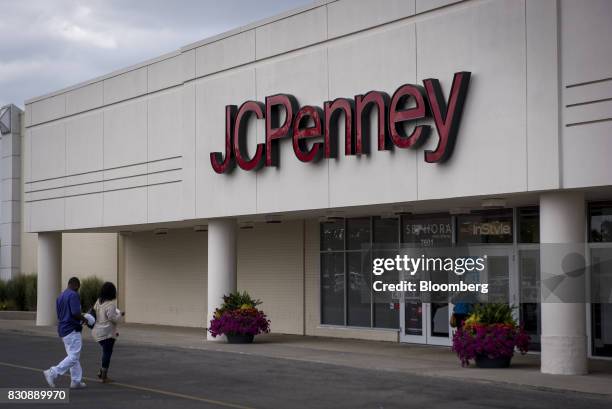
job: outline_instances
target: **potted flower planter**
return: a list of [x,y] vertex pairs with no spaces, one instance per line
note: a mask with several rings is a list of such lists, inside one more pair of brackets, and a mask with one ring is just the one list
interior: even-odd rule
[[246,292],[242,293],[236,292],[223,297],[224,301],[223,305],[215,310],[214,316],[210,323],[208,330],[213,337],[225,335],[228,343],[233,344],[249,344],[253,342],[254,336],[263,333],[268,333],[270,330],[270,322],[264,312],[255,307],[262,302],[251,298]]
[[236,334],[232,335],[228,334],[226,336],[229,344],[248,344],[252,343],[254,339],[254,335],[252,334]]
[[492,303],[477,306],[464,323],[462,327],[457,329],[453,336],[453,349],[460,359],[462,366],[467,367],[473,359],[477,368],[508,368],[516,349],[524,355],[528,350],[529,336],[522,327],[518,326],[513,318],[512,307],[506,304],[496,304]]

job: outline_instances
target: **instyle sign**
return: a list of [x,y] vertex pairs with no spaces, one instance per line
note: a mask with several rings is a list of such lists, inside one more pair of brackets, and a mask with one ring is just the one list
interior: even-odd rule
[[[284,138],[291,139],[295,155],[301,162],[313,162],[323,158],[338,158],[338,129],[341,124],[344,129],[344,155],[365,155],[370,153],[370,111],[377,107],[376,138],[378,150],[418,148],[426,141],[431,131],[430,126],[416,121],[432,117],[438,134],[438,146],[433,150],[426,150],[424,154],[426,163],[440,163],[446,161],[452,154],[457,136],[470,79],[470,72],[456,72],[454,76],[448,99],[444,98],[438,79],[424,79],[423,86],[408,84],[400,86],[391,97],[383,91],[371,91],[351,98],[341,98],[325,102],[322,109],[316,106],[299,106],[295,97],[287,94],[279,94],[266,97],[264,103],[257,101],[246,101],[239,108],[235,105],[225,106],[225,152],[212,152],[209,159],[216,173],[228,173],[237,166],[246,171],[279,165],[279,141]],[[247,123],[250,116],[265,120],[265,143],[259,143],[251,156],[247,150]],[[406,126],[414,124],[411,132],[406,132]],[[286,113],[281,124],[281,109]]]

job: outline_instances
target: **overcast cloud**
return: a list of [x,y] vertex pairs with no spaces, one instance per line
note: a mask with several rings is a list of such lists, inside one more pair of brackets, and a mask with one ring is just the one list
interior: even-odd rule
[[10,102],[23,107],[23,101],[157,56],[177,49],[188,44],[237,27],[311,2],[311,0],[109,0],[0,0],[1,17],[0,22],[0,106]]

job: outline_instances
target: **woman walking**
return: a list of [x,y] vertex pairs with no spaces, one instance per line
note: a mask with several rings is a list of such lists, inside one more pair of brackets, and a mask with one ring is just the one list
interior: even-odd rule
[[92,335],[102,348],[102,362],[98,377],[105,383],[110,381],[107,376],[114,345],[117,335],[117,324],[122,315],[117,307],[116,300],[116,288],[114,284],[110,282],[105,282],[101,289],[100,296],[93,308],[95,312],[96,321],[92,331]]

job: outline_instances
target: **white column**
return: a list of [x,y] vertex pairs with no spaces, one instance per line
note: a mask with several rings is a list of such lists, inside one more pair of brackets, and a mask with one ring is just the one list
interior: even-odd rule
[[[208,312],[207,327],[212,318],[215,310],[223,303],[222,297],[227,294],[236,291],[237,286],[236,247],[236,221],[232,219],[215,219],[208,222],[208,281],[207,285],[208,301]],[[207,340],[222,340],[221,337],[213,338],[208,332]]]
[[586,217],[585,212],[585,200],[582,192],[567,191],[541,194],[540,199],[540,226],[542,299],[541,372],[552,374],[587,374],[587,343],[586,330],[585,277],[584,270]]
[[21,121],[22,111],[12,104],[0,108],[1,160],[2,170],[1,175],[2,193],[1,197],[0,234],[0,279],[8,280],[20,273],[21,212],[21,143],[22,139],[21,130]]
[[61,233],[38,233],[38,262],[37,285],[37,304],[36,325],[40,326],[56,324],[57,318],[55,302],[61,291],[62,237]]

